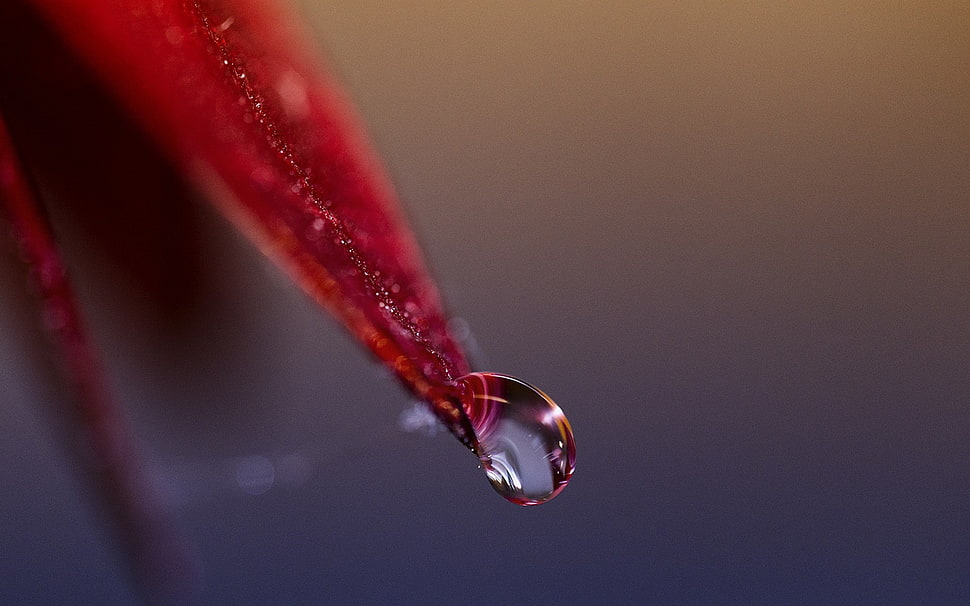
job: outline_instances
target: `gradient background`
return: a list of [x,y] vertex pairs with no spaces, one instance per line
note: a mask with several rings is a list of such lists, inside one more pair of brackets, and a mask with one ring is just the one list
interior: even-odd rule
[[[352,341],[208,208],[204,208],[207,295],[190,330],[172,339],[121,287],[106,295],[115,278],[79,238],[66,237],[82,296],[116,382],[205,570],[202,603],[968,603],[970,597],[970,6],[966,2],[856,3],[593,3],[305,2],[307,21],[356,100],[392,173],[450,308],[470,325],[481,368],[510,373],[537,384],[563,405],[577,434],[578,470],[571,487],[546,506],[520,510],[494,495],[469,454],[452,438],[403,432],[398,421],[408,399]],[[20,269],[6,256],[0,266],[0,482],[0,603],[132,603],[121,561],[85,488],[54,436],[45,401],[58,397],[32,319]]]

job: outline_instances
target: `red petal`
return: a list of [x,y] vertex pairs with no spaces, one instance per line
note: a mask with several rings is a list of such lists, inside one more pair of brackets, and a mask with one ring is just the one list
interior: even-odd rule
[[6,118],[10,133],[32,175],[42,186],[45,204],[51,206],[54,216],[86,236],[83,245],[98,249],[97,261],[112,265],[119,284],[127,284],[142,295],[138,300],[170,326],[181,327],[202,295],[201,235],[197,222],[198,210],[191,201],[197,197],[175,171],[171,162],[110,94],[33,8],[17,0],[0,3],[0,107]]
[[426,271],[410,231],[401,216],[395,194],[336,83],[310,60],[293,19],[265,2],[110,1],[33,0],[180,166],[218,199],[223,209],[299,282],[306,291],[344,322],[352,333],[391,368],[416,395],[433,403],[440,416],[453,414],[451,380],[469,371],[465,357],[446,331],[446,320],[435,288]]
[[141,465],[133,436],[122,409],[108,392],[97,354],[86,334],[65,267],[47,222],[43,217],[7,132],[5,123],[0,115],[0,207],[10,222],[41,299],[41,311],[65,374],[72,385],[74,400],[65,412],[64,428],[69,432],[66,442],[77,450],[85,469],[92,477],[99,495],[106,504],[128,554],[139,586],[157,597],[171,597],[189,586],[193,575],[180,537]]

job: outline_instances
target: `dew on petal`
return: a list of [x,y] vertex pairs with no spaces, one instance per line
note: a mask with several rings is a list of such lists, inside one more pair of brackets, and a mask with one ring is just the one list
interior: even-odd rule
[[559,406],[542,391],[514,377],[492,373],[471,373],[457,380],[461,395],[461,403],[474,431],[477,444],[476,452],[488,479],[495,490],[509,501],[524,506],[540,504],[554,498],[568,484],[575,467],[575,443],[570,425]]

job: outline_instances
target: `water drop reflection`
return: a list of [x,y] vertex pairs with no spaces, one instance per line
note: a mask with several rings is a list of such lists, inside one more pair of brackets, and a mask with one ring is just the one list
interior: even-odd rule
[[492,373],[472,373],[457,380],[462,406],[474,430],[477,443],[476,451],[492,487],[509,501],[522,505],[536,505],[554,498],[567,484],[575,468],[575,445],[571,428],[560,407],[540,390],[514,377]]

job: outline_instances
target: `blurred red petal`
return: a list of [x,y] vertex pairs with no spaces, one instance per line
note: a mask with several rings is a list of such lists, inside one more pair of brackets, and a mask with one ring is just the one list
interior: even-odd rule
[[97,255],[98,262],[112,267],[120,285],[135,290],[145,304],[170,326],[177,326],[196,305],[201,288],[200,237],[193,192],[155,142],[149,138],[45,20],[21,0],[0,2],[0,109],[30,175],[41,185],[45,207],[51,210],[56,225],[70,226]]
[[413,393],[431,403],[438,414],[450,418],[456,413],[450,381],[468,371],[466,359],[447,331],[445,313],[387,178],[366,140],[361,127],[335,81],[313,62],[294,19],[271,3],[253,0],[204,2],[157,0],[151,2],[32,0],[187,175],[219,201],[221,207],[314,298],[336,315],[361,342],[387,364]]
[[140,462],[134,437],[122,408],[108,392],[98,356],[86,333],[64,264],[48,224],[37,204],[37,200],[0,116],[0,211],[9,221],[40,298],[40,310],[44,325],[50,335],[65,377],[71,383],[73,400],[63,411],[62,425],[67,434],[66,442],[79,456],[84,469],[91,477],[114,522],[139,586],[157,598],[172,597],[189,587],[193,574],[180,537]]

